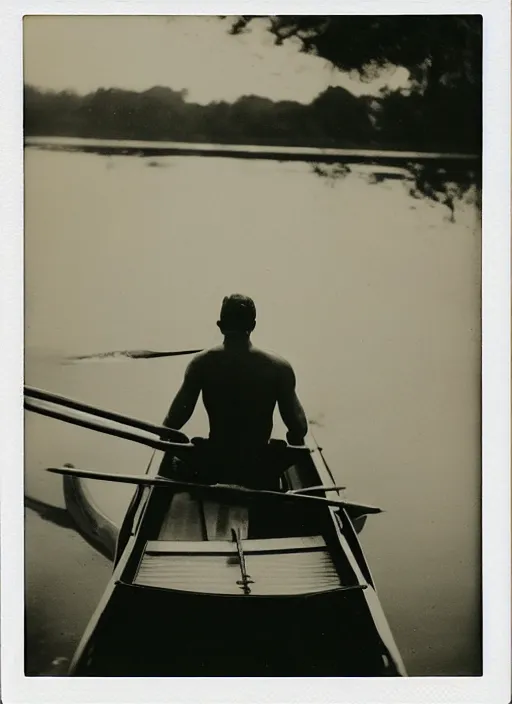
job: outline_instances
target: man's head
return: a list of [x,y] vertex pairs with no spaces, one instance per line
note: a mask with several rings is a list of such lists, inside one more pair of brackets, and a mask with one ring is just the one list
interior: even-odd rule
[[240,294],[233,294],[223,299],[220,316],[220,320],[216,323],[224,335],[250,335],[256,324],[256,310],[254,302],[251,298]]

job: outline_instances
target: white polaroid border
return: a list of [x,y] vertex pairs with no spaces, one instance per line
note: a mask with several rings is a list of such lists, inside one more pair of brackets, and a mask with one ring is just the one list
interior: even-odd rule
[[[4,0],[1,10],[0,75],[1,234],[0,238],[1,346],[0,398],[2,491],[1,496],[1,644],[1,697],[4,704],[15,702],[118,702],[123,704],[155,702],[288,702],[313,704],[317,702],[470,703],[506,704],[511,700],[510,659],[510,526],[510,40],[509,0],[346,0],[342,3],[319,1],[224,1],[190,0],[178,3],[173,0],[76,0],[72,3],[61,0]],[[33,14],[138,15],[195,14],[483,14],[484,26],[483,304],[483,676],[473,678],[301,679],[244,679],[226,678],[204,679],[111,678],[100,679],[25,677],[23,671],[24,656],[23,509],[23,419],[22,398],[23,358],[23,186],[22,89],[22,16]]]

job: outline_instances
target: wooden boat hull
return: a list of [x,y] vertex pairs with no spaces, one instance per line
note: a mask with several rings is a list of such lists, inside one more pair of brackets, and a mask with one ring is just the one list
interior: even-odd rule
[[95,642],[90,663],[85,657],[75,665],[73,674],[79,676],[165,676],[169,677],[254,676],[302,677],[323,676],[389,676],[402,674],[390,665],[390,655],[385,662],[379,648],[368,647],[375,638],[374,625],[363,595],[332,593],[306,596],[284,597],[280,600],[273,597],[237,598],[178,592],[165,594],[155,588],[149,595],[145,589],[119,583],[111,599],[109,617],[101,622],[95,635]]
[[[240,540],[249,577],[246,584],[237,545],[220,527],[222,506],[217,507],[217,522],[209,520],[202,505],[180,493],[147,486],[138,489],[121,530],[115,569],[106,591],[91,620],[71,664],[70,676],[406,676],[405,669],[378,599],[373,580],[357,538],[355,526],[346,509],[316,504],[277,511],[262,504],[249,504],[251,531]],[[290,488],[335,484],[319,449],[311,443],[311,453],[286,473]],[[147,472],[156,477],[164,455],[157,451]]]

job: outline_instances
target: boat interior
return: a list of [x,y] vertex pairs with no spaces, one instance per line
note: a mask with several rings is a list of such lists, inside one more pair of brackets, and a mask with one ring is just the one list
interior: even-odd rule
[[[376,668],[386,674],[385,657],[363,594],[372,584],[353,548],[359,545],[350,521],[342,510],[323,504],[288,501],[217,501],[202,499],[187,492],[145,488],[135,503],[137,507],[131,519],[133,539],[119,565],[120,573],[108,605],[98,621],[94,637],[85,650],[75,674],[100,675],[207,676],[327,676],[375,672]],[[324,479],[309,456],[302,464],[290,467],[283,477],[283,489],[316,486]]]
[[[314,504],[305,506],[304,502],[268,500],[248,500],[242,496],[240,500],[215,500],[184,491],[170,492],[153,489],[145,505],[141,500],[139,514],[134,516],[132,532],[138,535],[138,549],[134,549],[123,573],[122,581],[126,584],[160,589],[233,596],[270,596],[311,594],[343,589],[364,588],[366,581],[347,556],[352,551],[339,549],[339,540],[344,541],[342,521],[337,515],[337,508]],[[282,478],[282,490],[291,490],[318,485],[321,481],[316,466],[307,455],[305,461],[291,465]]]

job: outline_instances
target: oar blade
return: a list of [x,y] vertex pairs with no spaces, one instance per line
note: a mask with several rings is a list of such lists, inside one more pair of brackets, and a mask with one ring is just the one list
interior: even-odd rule
[[142,350],[125,350],[111,351],[81,355],[77,355],[66,357],[66,361],[71,362],[104,361],[120,361],[134,359],[150,359],[168,357],[192,355],[201,352],[203,349],[193,349],[166,351]]

